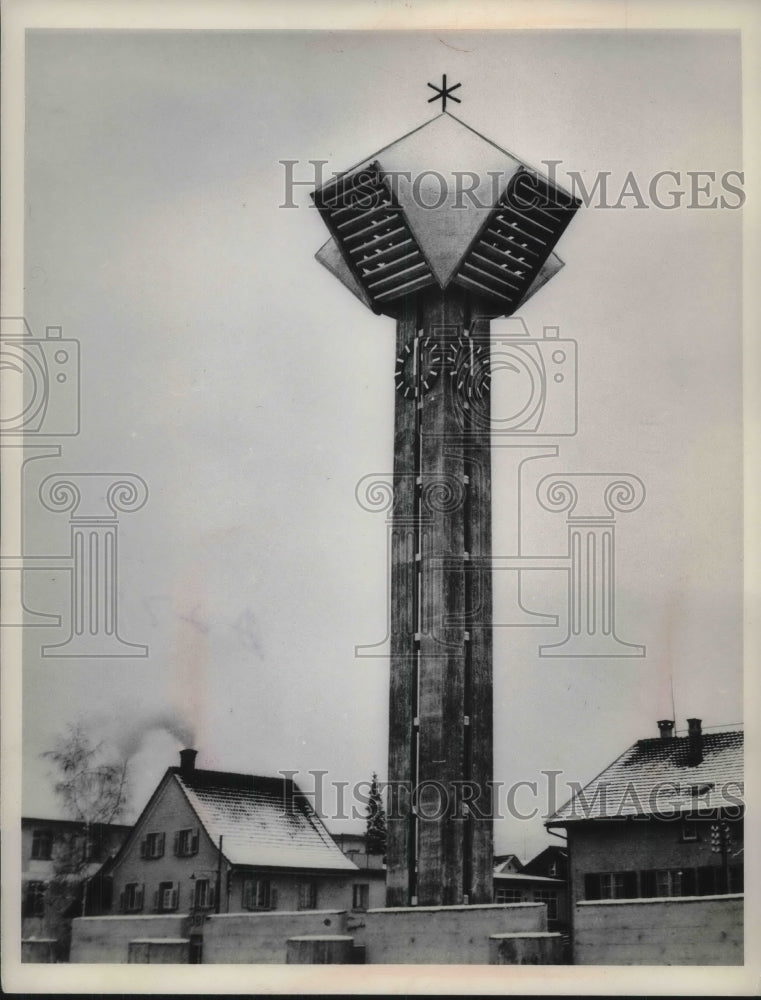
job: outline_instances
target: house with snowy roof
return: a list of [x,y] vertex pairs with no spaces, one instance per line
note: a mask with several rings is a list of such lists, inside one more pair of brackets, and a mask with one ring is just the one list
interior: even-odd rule
[[[580,788],[544,824],[550,829],[566,830],[575,961],[586,961],[578,955],[578,939],[589,942],[596,903],[691,901],[702,898],[735,897],[738,904],[732,912],[741,912],[743,885],[743,730],[704,731],[700,719],[689,719],[687,733],[675,736],[673,720],[659,721],[659,737],[638,740],[584,787]],[[632,936],[643,941],[651,931],[662,939],[647,961],[659,961],[657,948],[668,949],[668,937],[654,907],[633,916],[625,907],[607,907],[598,924],[597,944],[617,934],[615,916],[623,918],[628,931],[620,933],[617,947],[635,952]],[[592,961],[615,964],[618,959],[591,949]],[[703,944],[709,943],[719,923],[713,918],[707,923]],[[694,907],[686,925],[697,927]],[[680,920],[673,905],[668,920]]]
[[560,868],[548,860],[558,849],[551,845],[524,865],[515,854],[496,855],[493,876],[493,898],[495,903],[512,903],[541,902],[547,906],[548,930],[568,933],[568,896],[565,878],[565,867]]
[[196,769],[194,750],[182,750],[180,765],[168,768],[112,864],[114,914],[223,913],[277,910],[351,909],[353,881],[363,881],[355,864],[340,850],[303,793],[291,779]]

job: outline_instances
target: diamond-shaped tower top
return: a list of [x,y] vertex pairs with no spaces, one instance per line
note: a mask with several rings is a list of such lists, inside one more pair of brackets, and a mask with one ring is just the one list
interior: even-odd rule
[[442,113],[315,190],[314,199],[335,239],[319,252],[318,258],[368,305],[385,312],[394,300],[430,285],[446,288],[452,281],[491,301],[497,313],[510,313],[563,265],[551,251],[578,206],[571,196],[449,113]]

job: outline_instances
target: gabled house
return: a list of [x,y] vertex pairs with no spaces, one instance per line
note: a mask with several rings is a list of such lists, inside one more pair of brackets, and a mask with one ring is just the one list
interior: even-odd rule
[[[689,719],[687,734],[675,736],[673,720],[659,721],[659,737],[639,740],[566,802],[545,824],[550,829],[561,828],[566,830],[573,931],[577,922],[583,918],[590,922],[592,910],[579,910],[592,901],[647,901],[726,896],[743,892],[743,730],[704,732],[699,719]],[[653,925],[655,909],[651,906],[642,926]],[[600,918],[601,935],[607,923]]]
[[550,853],[557,850],[554,846],[550,846],[524,865],[515,854],[496,855],[493,879],[493,902],[498,903],[513,903],[536,902],[544,903],[547,908],[548,929],[552,932],[556,931],[564,933],[568,930],[568,900],[567,885],[565,873],[551,875],[545,870],[553,867],[548,860],[546,866],[542,860],[545,856],[549,860]]
[[523,866],[518,857],[512,853],[501,855],[495,855],[494,860],[494,871],[502,874],[519,873],[523,871]]
[[566,848],[552,844],[545,848],[532,859],[525,864],[523,871],[528,874],[558,879],[566,880],[568,875],[568,853]]
[[159,914],[205,912],[228,913],[273,910],[307,910],[350,907],[353,881],[359,881],[357,867],[341,852],[307,799],[291,779],[196,769],[194,750],[182,750],[180,766],[168,768],[112,865],[114,914]]
[[365,833],[344,832],[331,834],[341,850],[360,870],[361,876],[353,883],[352,892],[351,907],[353,911],[365,911],[369,909],[385,907],[386,898],[386,864],[384,855],[367,851],[367,837]]

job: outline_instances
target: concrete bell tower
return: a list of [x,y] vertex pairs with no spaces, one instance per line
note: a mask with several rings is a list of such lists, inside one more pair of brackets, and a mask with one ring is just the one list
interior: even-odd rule
[[579,205],[571,196],[446,111],[317,189],[312,196],[332,236],[316,258],[372,310],[396,320],[396,366],[386,376],[395,394],[393,497],[391,540],[391,630],[387,906],[478,904],[492,902],[493,831],[492,801],[493,759],[490,407],[490,319],[510,315],[563,266],[552,250]]

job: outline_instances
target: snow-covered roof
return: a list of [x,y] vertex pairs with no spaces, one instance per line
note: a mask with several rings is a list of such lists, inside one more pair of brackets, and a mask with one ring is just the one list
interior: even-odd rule
[[721,732],[703,732],[700,738],[702,742],[702,760],[696,764],[690,764],[691,740],[689,736],[639,740],[552,815],[546,825],[564,825],[569,822],[641,815],[705,815],[717,810],[741,809],[743,789],[743,730]]
[[201,770],[182,772],[180,768],[171,768],[173,774],[212,841],[216,844],[223,838],[222,853],[232,865],[267,867],[283,867],[313,870],[357,871],[356,865],[343,854],[303,794],[291,779]]

